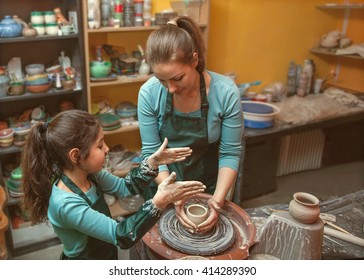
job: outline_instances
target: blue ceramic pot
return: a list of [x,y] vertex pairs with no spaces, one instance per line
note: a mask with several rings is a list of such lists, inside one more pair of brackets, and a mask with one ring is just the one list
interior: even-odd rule
[[23,27],[23,25],[12,19],[11,16],[7,15],[6,15],[2,21],[1,19],[0,26],[0,37],[4,38],[13,37],[20,37]]

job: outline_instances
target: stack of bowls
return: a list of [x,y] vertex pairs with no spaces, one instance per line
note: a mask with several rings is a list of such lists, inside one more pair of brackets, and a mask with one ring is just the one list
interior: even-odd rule
[[6,184],[10,193],[12,197],[20,197],[23,193],[21,185],[22,175],[22,168],[19,166],[13,170],[12,171],[10,177],[7,181]]
[[11,128],[7,128],[0,131],[0,146],[1,148],[5,148],[9,147],[13,144],[14,136],[14,130]]
[[26,80],[25,84],[28,91],[34,93],[40,93],[47,92],[49,89],[51,85],[48,78],[48,75],[44,73],[44,65],[42,64],[30,64],[25,67],[25,69],[27,73]]
[[20,147],[24,145],[26,141],[28,134],[30,130],[30,125],[25,125],[27,126],[22,126],[12,127],[14,131],[14,137],[13,144],[18,147]]
[[115,111],[116,115],[117,115],[121,118],[125,118],[123,119],[130,118],[135,118],[137,115],[137,106],[130,102],[121,102],[120,104],[116,106]]

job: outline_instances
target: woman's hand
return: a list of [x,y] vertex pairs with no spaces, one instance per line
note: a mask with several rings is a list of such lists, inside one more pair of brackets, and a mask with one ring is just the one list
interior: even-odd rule
[[204,192],[206,188],[201,182],[197,181],[182,181],[174,182],[176,178],[176,173],[172,172],[170,176],[164,180],[159,184],[157,192],[153,198],[153,202],[157,208],[162,209],[166,208],[170,203],[174,203],[178,201],[188,199],[194,196],[198,193]]
[[196,231],[197,232],[206,232],[210,230],[211,228],[215,226],[215,225],[218,221],[219,217],[219,213],[220,207],[216,201],[212,198],[208,199],[209,217],[202,223],[197,226]]
[[166,148],[168,143],[168,139],[166,137],[158,150],[148,158],[148,162],[151,167],[156,168],[160,165],[173,163],[182,161],[192,154],[192,149],[188,147],[174,148]]
[[197,232],[201,233],[209,231],[210,229],[214,227],[217,222],[219,218],[219,214],[218,209],[219,211],[220,207],[216,201],[212,198],[208,199],[209,217],[202,223],[196,226],[196,225],[189,220],[185,212],[184,208],[185,202],[183,201],[178,201],[175,205],[176,215],[179,220],[179,222],[183,225],[185,229],[191,232]]

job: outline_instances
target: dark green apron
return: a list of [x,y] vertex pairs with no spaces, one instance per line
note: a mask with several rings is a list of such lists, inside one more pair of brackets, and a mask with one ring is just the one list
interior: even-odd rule
[[[168,92],[165,113],[163,117],[162,124],[159,134],[161,139],[168,138],[168,148],[181,147],[191,147],[193,151],[192,155],[182,162],[174,163],[168,165],[170,172],[175,171],[177,175],[176,181],[189,180],[197,180],[203,182],[207,188],[206,192],[213,194],[215,190],[216,186],[218,167],[219,141],[211,144],[208,143],[208,131],[207,122],[209,105],[207,99],[205,83],[203,74],[200,75],[201,117],[195,117],[175,115],[173,105],[173,94]],[[157,188],[153,189],[154,194]]]
[[[114,260],[118,259],[117,254],[117,247],[112,244],[106,242],[95,238],[90,236],[88,236],[87,246],[85,248],[78,257],[71,258],[62,253],[61,259],[66,260],[76,259],[93,260]],[[87,197],[70,178],[63,174],[62,173],[61,179],[68,188],[72,191],[80,196],[89,204],[91,208],[99,212],[104,214],[109,217],[111,217],[110,211],[98,184],[95,184],[97,191],[98,198],[93,205]]]

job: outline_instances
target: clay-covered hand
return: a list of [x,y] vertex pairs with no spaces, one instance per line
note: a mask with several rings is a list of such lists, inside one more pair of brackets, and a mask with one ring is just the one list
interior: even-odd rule
[[212,198],[208,200],[209,213],[209,217],[202,223],[196,226],[196,225],[189,220],[185,212],[184,208],[185,202],[183,201],[178,201],[178,202],[173,205],[175,205],[176,215],[179,220],[179,222],[183,225],[185,229],[191,232],[197,232],[201,233],[209,231],[217,222],[219,217],[219,214],[218,209],[220,209],[220,207],[216,201]]
[[189,147],[171,148],[167,148],[168,143],[168,139],[166,137],[158,150],[148,158],[148,162],[150,166],[156,168],[160,165],[173,163],[182,161],[192,154],[192,149]]
[[174,203],[178,201],[187,199],[192,197],[199,193],[205,192],[206,187],[201,182],[197,181],[180,181],[174,182],[176,178],[176,173],[172,172],[169,177],[163,180],[161,184],[159,184],[157,192],[153,198],[153,202],[156,207],[160,209],[166,208],[170,203]]
[[218,221],[219,217],[219,213],[218,211],[220,208],[219,204],[213,199],[215,198],[210,198],[208,201],[209,213],[209,217],[202,223],[197,226],[196,231],[197,232],[201,233],[209,231],[211,228],[215,226],[215,225]]
[[185,212],[185,201],[183,200],[181,200],[174,203],[175,207],[176,215],[179,221],[183,227],[187,230],[191,232],[195,232],[196,230],[196,225],[188,219],[188,218]]

